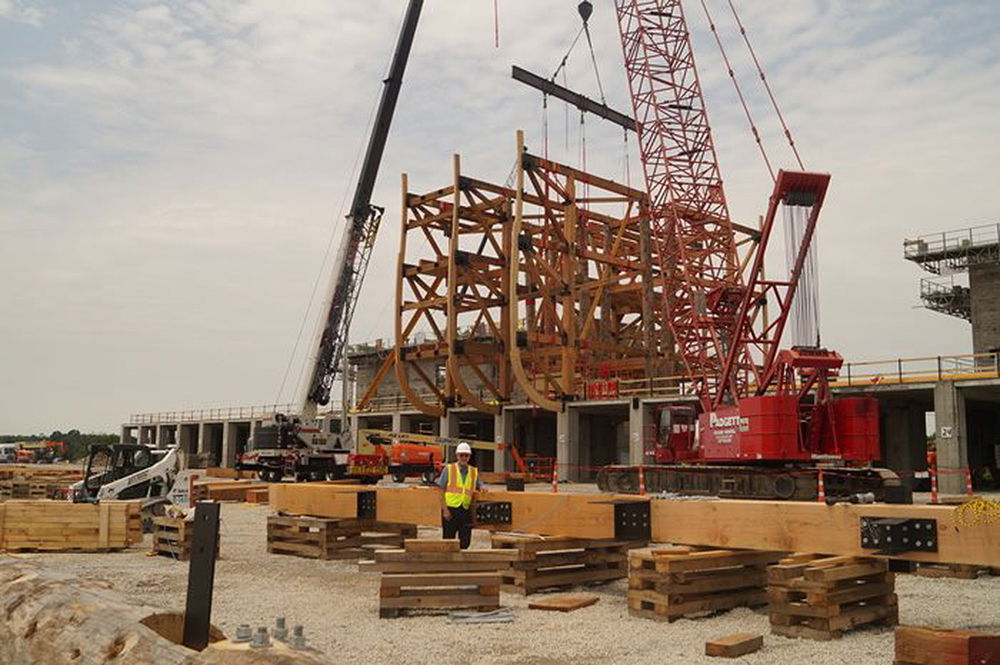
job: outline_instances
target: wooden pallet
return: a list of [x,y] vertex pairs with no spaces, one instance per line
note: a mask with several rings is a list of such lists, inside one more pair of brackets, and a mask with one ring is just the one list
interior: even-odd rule
[[367,569],[381,570],[379,614],[380,618],[392,618],[416,610],[437,611],[459,609],[474,609],[489,611],[499,608],[500,569],[507,566],[512,559],[511,553],[493,550],[472,550],[460,551],[456,540],[419,540],[407,539],[405,549],[381,550],[374,552],[375,560]]
[[[183,518],[161,517],[153,517],[152,550],[156,554],[169,557],[181,561],[188,561],[190,557],[194,526],[194,521],[187,521]],[[216,556],[218,560],[219,553],[217,540]]]
[[579,539],[572,538],[528,536],[509,534],[493,534],[492,539],[492,548],[516,552],[516,557],[509,569],[502,572],[502,587],[504,591],[528,595],[544,589],[563,589],[585,584],[601,583],[626,577],[628,568],[627,557],[629,548],[642,544],[611,540]]
[[140,503],[127,501],[103,501],[98,504],[76,504],[65,501],[37,500],[13,500],[0,504],[0,549],[11,551],[107,551],[125,548],[142,540],[142,527]]
[[352,519],[331,519],[306,516],[290,516],[272,515],[267,518],[267,547],[269,553],[289,555],[326,560],[335,559],[355,559],[369,557],[373,550],[402,547],[405,538],[416,536],[416,525],[391,523]]
[[650,549],[634,550],[629,553],[629,581],[628,602],[630,615],[638,617],[671,622],[678,619],[745,606],[766,605],[766,566],[779,561],[784,554],[779,552],[738,550],[697,550],[690,548],[670,548],[664,550]]
[[867,625],[896,625],[898,621],[897,597],[894,592],[894,574],[888,571],[888,561],[869,557],[837,556],[833,557],[817,557],[811,560],[787,560],[769,568],[767,592],[772,633],[788,637],[799,637],[820,640],[836,639],[855,627]]

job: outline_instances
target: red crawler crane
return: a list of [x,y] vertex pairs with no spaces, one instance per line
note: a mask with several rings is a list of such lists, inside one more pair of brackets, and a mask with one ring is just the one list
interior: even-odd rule
[[[653,449],[645,451],[656,464],[643,467],[647,489],[754,498],[812,499],[817,495],[818,462],[866,464],[880,457],[877,401],[869,398],[833,399],[828,383],[843,363],[838,353],[814,346],[779,351],[779,345],[806,260],[830,178],[828,174],[779,170],[756,245],[747,261],[740,260],[681,0],[615,0],[617,14],[651,212],[651,229],[662,261],[664,307],[677,350],[700,408],[673,406],[661,409]],[[764,279],[762,268],[776,216],[782,206],[800,217],[801,239],[788,277],[781,281]],[[899,484],[890,471],[852,467],[823,469],[827,495],[845,495]],[[603,489],[628,492],[638,487],[638,467],[606,467],[597,479]],[[769,321],[762,313],[769,303],[777,314]]]

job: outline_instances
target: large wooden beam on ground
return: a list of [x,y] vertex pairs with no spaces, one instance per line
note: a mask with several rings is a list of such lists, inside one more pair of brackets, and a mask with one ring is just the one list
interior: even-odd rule
[[871,555],[874,551],[861,548],[861,517],[936,519],[937,523],[938,552],[908,552],[897,557],[917,561],[977,564],[987,566],[1000,565],[1000,523],[966,527],[958,526],[954,520],[955,507],[926,505],[882,504],[838,504],[829,506],[824,503],[739,500],[702,501],[698,500],[654,500],[651,504],[652,537],[654,541],[719,547],[826,553],[838,555]]
[[[651,500],[649,541],[726,548],[825,553],[833,555],[873,555],[876,551],[861,547],[861,517],[935,519],[937,524],[938,552],[905,552],[894,557],[909,560],[1000,567],[1000,522],[975,526],[959,526],[955,520],[955,506],[878,504],[838,504],[831,506],[816,502],[728,500]],[[286,513],[347,518],[357,517],[357,492],[377,492],[377,520],[432,526],[440,524],[440,496],[434,487],[380,488],[309,483],[271,485],[271,506]],[[640,498],[600,494],[490,491],[480,496],[482,501],[508,502],[511,507],[511,531],[582,538],[615,538],[614,500],[648,501]]]
[[1000,663],[1000,634],[989,634],[963,630],[953,630],[929,627],[907,626],[898,626],[895,633],[895,663],[902,665],[984,665]]
[[[321,483],[271,485],[270,506],[285,513],[335,518],[357,518],[357,492],[377,491],[377,521],[400,522],[436,527],[441,522],[439,490],[430,487],[376,488],[361,486],[340,486]],[[597,494],[489,491],[481,495],[481,501],[509,502],[511,506],[512,519],[509,527],[512,531],[583,538],[615,538],[614,505],[607,502],[615,496]]]

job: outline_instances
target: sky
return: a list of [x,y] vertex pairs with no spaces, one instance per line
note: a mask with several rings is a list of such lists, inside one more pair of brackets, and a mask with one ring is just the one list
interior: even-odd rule
[[[307,346],[329,270],[323,260],[332,238],[338,238],[358,159],[405,8],[404,0],[194,0],[176,1],[0,0],[0,434],[60,430],[113,431],[133,413],[288,402],[294,397]],[[919,269],[901,258],[903,238],[998,221],[995,168],[1000,161],[1000,5],[994,2],[921,0],[735,0],[808,169],[833,174],[817,234],[823,342],[853,361],[970,352],[970,324],[919,308]],[[387,209],[351,333],[354,341],[389,337],[399,222],[399,175],[405,171],[415,192],[447,185],[452,153],[461,153],[467,174],[503,183],[514,161],[514,130],[524,128],[529,148],[538,151],[544,135],[540,94],[509,79],[512,63],[549,76],[579,30],[575,0],[498,0],[498,26],[489,0],[429,0],[424,8],[373,200]],[[765,207],[771,184],[698,2],[685,5],[732,217],[753,224]],[[724,1],[707,0],[773,160],[786,168],[794,165]],[[599,71],[609,106],[631,111],[613,3],[599,0],[590,22]],[[619,180],[641,175],[634,141],[626,152],[620,128],[591,117],[585,123],[588,170]],[[552,103],[547,122],[551,158],[578,166],[581,152],[579,114]],[[583,41],[568,58],[567,85],[587,95],[600,96]],[[769,260],[769,275],[784,267],[780,243]]]

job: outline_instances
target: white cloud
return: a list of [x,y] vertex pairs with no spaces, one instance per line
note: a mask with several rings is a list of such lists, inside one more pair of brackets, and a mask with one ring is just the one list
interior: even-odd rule
[[0,20],[6,19],[11,21],[28,24],[37,27],[41,26],[46,16],[46,11],[39,7],[30,4],[21,0],[0,0]]
[[[0,388],[0,431],[77,427],[111,429],[130,412],[271,401],[275,395],[342,198],[394,43],[404,2],[387,0],[358,3],[193,0],[102,4],[81,14],[63,7],[28,28],[43,37],[49,51],[29,58],[0,47],[0,103],[6,128],[0,141],[0,304],[0,368],[19,379]],[[851,359],[966,351],[968,324],[911,307],[917,303],[918,271],[900,258],[902,237],[989,220],[996,204],[991,169],[999,158],[993,110],[1000,105],[995,17],[979,4],[889,3],[778,0],[739,5],[808,166],[834,174],[820,229],[824,338]],[[481,3],[426,3],[375,197],[388,210],[356,320],[355,337],[387,336],[398,230],[398,173],[408,171],[413,189],[434,189],[448,181],[451,152],[461,152],[468,173],[491,180],[505,180],[514,156],[513,129],[524,127],[535,150],[542,144],[540,98],[508,79],[511,62],[545,74],[553,69],[579,25],[572,6],[514,0],[501,4],[501,48],[494,50],[492,16]],[[690,2],[689,19],[733,216],[755,221],[769,195],[769,183],[697,5]],[[600,5],[591,23],[609,104],[629,109],[617,32],[611,9]],[[622,179],[622,134],[592,119],[587,122],[589,168]],[[562,106],[548,111],[552,157],[576,163],[577,112],[569,113],[569,147]],[[755,81],[744,76],[761,127],[782,164],[789,162]],[[569,86],[597,94],[584,50],[570,60]],[[723,13],[726,3],[712,3],[734,60],[745,74],[747,60]],[[0,19],[24,16],[27,4],[0,0]]]

